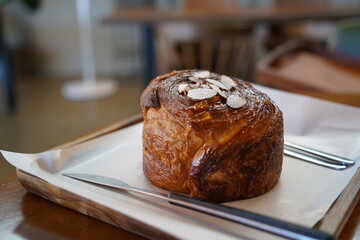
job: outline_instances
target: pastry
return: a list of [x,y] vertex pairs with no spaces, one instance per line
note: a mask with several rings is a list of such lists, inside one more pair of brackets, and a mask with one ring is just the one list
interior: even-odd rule
[[140,102],[144,120],[143,131],[143,166],[144,174],[151,183],[161,188],[176,192],[184,193],[196,198],[214,202],[224,202],[255,197],[265,193],[275,186],[279,179],[282,167],[283,151],[283,119],[282,112],[268,96],[254,88],[250,83],[238,79],[201,70],[184,70],[173,72],[159,76],[151,81],[141,96]]

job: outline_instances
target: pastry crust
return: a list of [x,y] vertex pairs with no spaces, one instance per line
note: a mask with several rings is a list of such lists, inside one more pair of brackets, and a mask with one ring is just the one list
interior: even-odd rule
[[[215,202],[223,202],[256,197],[268,191],[275,186],[279,179],[282,167],[283,151],[283,118],[282,113],[272,100],[266,95],[257,90],[250,84],[239,79],[231,78],[236,83],[228,93],[237,94],[247,102],[243,106],[236,108],[229,107],[226,103],[226,98],[218,94],[210,98],[199,100],[193,99],[178,90],[179,84],[188,83],[190,78],[200,71],[196,70],[184,70],[163,75],[153,79],[142,95],[140,101],[144,119],[143,136],[143,166],[144,174],[151,183],[159,187],[173,191],[189,194],[193,197]],[[220,81],[221,75],[210,73],[209,78]]]

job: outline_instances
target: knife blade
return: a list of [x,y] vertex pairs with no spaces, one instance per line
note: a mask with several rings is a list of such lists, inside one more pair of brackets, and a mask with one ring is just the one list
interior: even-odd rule
[[244,210],[213,203],[203,201],[198,199],[192,198],[186,195],[175,193],[166,194],[133,187],[118,179],[93,174],[71,173],[64,173],[61,175],[78,180],[98,185],[114,188],[145,195],[160,199],[165,200],[174,205],[193,210],[209,215],[244,225],[266,232],[290,239],[310,239],[329,240],[334,238],[330,234],[315,229],[302,226],[266,216]]

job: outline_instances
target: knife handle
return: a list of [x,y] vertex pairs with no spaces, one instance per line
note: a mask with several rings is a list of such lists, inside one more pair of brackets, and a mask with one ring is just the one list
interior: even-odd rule
[[170,193],[168,197],[171,204],[190,209],[203,213],[248,226],[263,231],[290,239],[313,239],[326,240],[335,239],[330,234],[314,229],[305,227],[269,217],[247,211],[226,206],[207,202],[189,197],[185,195],[174,193]]

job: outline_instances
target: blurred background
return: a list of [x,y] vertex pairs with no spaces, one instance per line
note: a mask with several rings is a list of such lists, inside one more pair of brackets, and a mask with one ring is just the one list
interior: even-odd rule
[[[192,68],[206,69],[242,79],[249,82],[326,99],[330,92],[338,102],[360,106],[360,0],[222,0],[61,0],[0,0],[0,149],[21,152],[36,152],[43,151],[108,124],[140,113],[139,100],[141,92],[153,77],[170,71]],[[15,169],[0,156],[0,181],[14,173]],[[77,78],[80,86],[72,85]],[[109,80],[106,84],[100,85],[103,79]],[[91,11],[86,12],[87,1]]]

